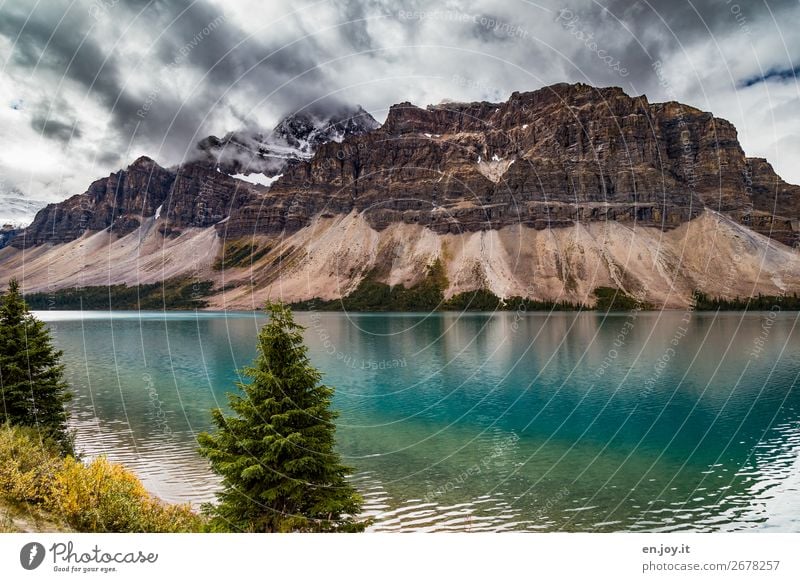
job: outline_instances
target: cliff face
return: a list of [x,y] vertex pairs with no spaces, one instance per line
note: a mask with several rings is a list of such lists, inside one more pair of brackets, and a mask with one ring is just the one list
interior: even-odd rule
[[364,212],[371,225],[381,230],[396,221],[424,225],[439,233],[494,229],[515,223],[541,228],[610,219],[669,229],[697,216],[704,207],[737,214],[744,223],[789,245],[797,242],[797,234],[786,221],[797,217],[800,201],[800,187],[785,184],[763,160],[746,159],[731,123],[679,103],[650,104],[645,97],[630,97],[617,88],[598,89],[584,85],[563,84],[528,93],[514,93],[506,103],[448,103],[423,109],[404,102],[392,107],[381,129],[337,143],[326,143],[310,161],[290,167],[264,198],[235,209],[226,228],[230,234],[294,231],[320,213]]
[[161,227],[162,234],[173,235],[180,233],[182,228],[209,226],[221,220],[231,212],[232,203],[253,196],[253,186],[198,163],[186,164],[174,171],[163,168],[149,158],[141,157],[128,167],[92,183],[86,192],[72,197],[61,203],[49,205],[38,213],[32,224],[16,236],[10,244],[17,248],[26,248],[46,243],[58,244],[74,240],[86,233],[106,230],[118,236],[125,236],[140,227],[144,220],[157,214],[168,219]]
[[[382,127],[315,143],[313,156],[290,160],[270,188],[238,180],[204,159],[167,170],[146,157],[90,186],[87,192],[43,209],[29,227],[10,240],[12,248],[0,249],[0,277],[24,273],[29,289],[52,284],[52,265],[76,256],[57,278],[58,285],[72,286],[85,281],[149,282],[190,272],[219,284],[218,306],[246,306],[255,296],[286,293],[287,300],[343,296],[369,275],[391,284],[412,285],[435,259],[446,265],[450,294],[484,287],[498,294],[587,302],[598,285],[645,293],[654,304],[685,305],[694,289],[723,296],[800,291],[800,254],[773,241],[796,247],[799,240],[800,188],[783,182],[764,159],[746,158],[731,123],[677,102],[650,104],[644,96],[630,98],[620,89],[561,84],[528,93],[514,93],[506,103],[449,103],[421,108],[405,102],[392,107]],[[253,254],[240,261],[222,260],[228,240],[246,237]],[[729,267],[734,270],[707,276],[703,268]],[[233,256],[245,248],[234,240]]]
[[57,244],[73,240],[85,232],[103,230],[116,222],[117,232],[125,233],[138,226],[136,214],[152,214],[157,206],[162,204],[172,183],[174,176],[147,158],[139,158],[126,170],[122,170],[92,183],[84,194],[74,196],[61,203],[49,205],[39,212],[31,225],[12,241],[12,246],[20,248],[46,243]]
[[363,212],[371,225],[380,230],[395,222],[425,225],[437,233],[473,232],[520,224],[539,229],[603,220],[613,220],[671,229],[699,215],[705,207],[730,214],[746,226],[792,246],[799,240],[795,222],[800,212],[800,187],[784,183],[764,159],[746,158],[731,123],[679,103],[650,104],[645,97],[629,97],[620,89],[561,84],[528,93],[514,93],[506,103],[451,103],[420,108],[404,102],[391,108],[385,124],[377,130],[350,132],[343,141],[319,141],[309,161],[294,160],[268,191],[234,179],[205,162],[186,164],[172,172],[143,157],[126,169],[92,184],[86,193],[42,210],[30,228],[13,242],[16,247],[71,240],[85,230],[111,229],[124,236],[164,204],[170,230],[215,224],[230,216],[219,231],[227,236],[296,232],[316,216]]

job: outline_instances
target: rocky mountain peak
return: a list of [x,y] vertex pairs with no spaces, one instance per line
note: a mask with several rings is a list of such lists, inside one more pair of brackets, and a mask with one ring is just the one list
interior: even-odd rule
[[302,111],[289,116],[280,122],[273,130],[273,135],[284,140],[289,144],[310,157],[319,146],[330,141],[340,142],[350,135],[360,135],[376,129],[381,125],[359,105],[352,109],[346,108],[334,114],[317,114],[307,111]]
[[153,169],[154,166],[157,166],[156,162],[151,158],[147,156],[142,155],[136,159],[128,166],[127,171],[144,170],[148,170]]
[[269,177],[282,173],[290,162],[310,159],[320,146],[329,142],[340,142],[350,136],[361,135],[376,129],[381,125],[359,105],[354,107],[341,107],[331,111],[302,110],[285,117],[270,131],[255,127],[244,128],[227,134],[222,138],[210,136],[200,141],[197,146],[199,159],[231,175],[259,173]]

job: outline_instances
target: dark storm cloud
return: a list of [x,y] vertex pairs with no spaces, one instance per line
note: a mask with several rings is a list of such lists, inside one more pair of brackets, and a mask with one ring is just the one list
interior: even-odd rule
[[771,68],[763,74],[748,78],[741,81],[740,85],[744,87],[748,87],[771,80],[785,81],[786,80],[796,80],[800,74],[800,67],[793,68]]
[[112,167],[116,167],[120,162],[120,157],[117,153],[111,152],[101,152],[97,157],[97,161],[101,166]]
[[[206,89],[214,90],[215,85],[225,89],[241,84],[270,91],[299,75],[300,90],[314,94],[315,86],[324,81],[324,76],[318,67],[323,52],[311,32],[295,19],[291,18],[275,24],[266,21],[248,31],[243,30],[224,15],[220,8],[204,2],[195,2],[188,8],[175,5],[170,13],[164,10],[158,16],[158,24],[164,31],[153,54],[163,65],[178,60],[181,65],[192,67],[206,76]],[[293,34],[285,35],[286,28],[291,28]],[[297,94],[290,94],[288,98],[295,98]]]
[[[74,3],[65,12],[55,11],[40,3],[31,13],[8,6],[3,8],[0,20],[0,33],[14,43],[10,61],[38,74],[49,73],[47,78],[50,88],[54,89],[66,80],[75,81],[118,117],[123,118],[134,109],[131,97],[124,92],[119,80],[119,67],[114,56],[91,36],[92,21],[84,10]],[[46,113],[33,117],[32,124],[43,128],[44,135],[63,141],[65,133],[60,122],[47,118]],[[33,105],[37,110],[52,109],[54,103],[50,101],[41,101]]]
[[[317,65],[319,51],[311,37],[286,46],[278,41],[270,42],[281,29],[265,22],[262,30],[246,31],[236,25],[217,7],[204,2],[195,2],[188,6],[182,2],[162,3],[150,17],[162,33],[150,56],[148,66],[171,67],[192,69],[203,80],[190,94],[181,99],[170,95],[169,87],[157,86],[150,88],[150,93],[156,92],[154,102],[145,115],[141,115],[142,102],[130,103],[136,111],[117,111],[120,122],[129,130],[136,129],[137,135],[156,140],[186,152],[198,138],[206,137],[197,133],[204,121],[213,116],[214,109],[235,107],[228,100],[239,91],[258,91],[276,109],[285,110],[304,102],[324,85],[324,78]],[[236,115],[246,120],[248,113],[239,111]]]
[[[654,64],[684,59],[696,45],[710,42],[707,49],[720,60],[713,73],[726,72],[728,65],[726,55],[720,53],[719,44],[732,37],[737,39],[744,51],[750,46],[751,37],[759,26],[780,30],[781,17],[799,9],[796,0],[772,0],[761,2],[747,2],[731,0],[681,1],[671,0],[610,0],[601,2],[567,4],[555,11],[555,23],[586,47],[592,42],[596,44],[596,50],[578,50],[570,53],[576,67],[590,82],[597,84],[615,84],[636,92],[658,92],[659,81]],[[695,68],[695,63],[687,62],[682,81],[689,79],[686,90],[692,95],[703,94],[708,71]],[[764,56],[771,61],[765,65],[778,69],[793,68],[786,52],[775,52]],[[628,72],[623,77],[612,67],[603,67],[596,56],[600,49],[604,55],[610,55]],[[751,66],[757,74],[758,64],[754,61]],[[792,35],[794,31],[786,30],[783,34]],[[755,83],[761,77],[754,74]],[[582,40],[590,35],[592,40]]]
[[[193,69],[203,80],[194,92],[183,99],[175,99],[159,86],[156,102],[143,119],[135,119],[137,134],[173,144],[185,153],[203,136],[198,132],[206,119],[213,118],[215,109],[224,109],[243,123],[254,123],[252,112],[238,106],[231,98],[239,93],[257,94],[261,99],[252,101],[254,107],[264,104],[281,115],[303,108],[326,112],[342,105],[337,98],[327,96],[335,82],[318,65],[327,58],[312,32],[294,17],[288,17],[277,23],[266,21],[245,32],[215,6],[204,2],[195,2],[188,9],[181,2],[162,6],[156,17],[157,24],[164,32],[153,51],[153,56],[161,67],[175,65]],[[364,18],[359,13],[348,10],[348,4],[342,6],[346,16],[341,27],[356,44],[371,44],[366,28],[347,19]],[[121,124],[132,117],[130,111],[119,115]],[[293,34],[285,34],[288,27]]]
[[[506,18],[495,15],[483,13],[475,16],[470,22],[472,34],[481,42],[490,43],[498,43],[511,41],[515,39],[512,26]],[[508,31],[512,31],[511,35]]]
[[[297,42],[270,42],[277,30],[265,22],[264,32],[246,32],[225,17],[220,8],[203,1],[156,1],[129,0],[117,3],[63,6],[38,6],[30,13],[26,8],[0,7],[0,34],[15,42],[11,57],[13,64],[28,70],[49,71],[52,82],[59,83],[63,79],[77,82],[109,110],[122,145],[133,139],[151,143],[163,153],[180,155],[190,148],[205,120],[213,116],[213,109],[231,106],[225,94],[242,90],[260,91],[265,97],[283,85],[270,99],[271,107],[284,111],[309,102],[326,93],[327,80],[317,65],[320,52],[313,37]],[[124,86],[119,56],[111,44],[101,45],[93,33],[106,24],[135,18],[136,27],[162,32],[153,46],[142,43],[141,71],[192,70],[204,80],[194,91],[179,98],[175,87],[153,75],[154,82],[145,86]],[[58,122],[50,120],[40,124],[46,136],[62,140],[65,132]],[[86,18],[95,6],[103,6],[105,21]],[[365,29],[354,39],[368,43]]]
[[63,142],[68,142],[72,139],[76,139],[81,137],[82,133],[76,124],[60,121],[56,119],[51,119],[37,114],[32,117],[31,124],[33,128],[44,136],[50,138]]
[[370,34],[368,28],[368,19],[374,16],[376,10],[380,17],[387,17],[389,12],[386,6],[378,2],[361,2],[354,0],[346,0],[339,5],[342,25],[340,29],[341,38],[356,51],[365,51],[374,49],[377,44]]
[[50,71],[57,82],[64,78],[72,79],[93,92],[106,97],[119,93],[117,67],[113,58],[89,35],[90,27],[86,14],[74,5],[65,12],[54,12],[45,5],[39,4],[31,12],[8,5],[0,9],[0,33],[14,43],[10,58],[11,62],[24,68]]
[[[602,3],[592,2],[582,13],[590,19],[601,19],[605,15],[611,20],[618,20],[625,23],[636,38],[647,37],[650,30],[661,29],[683,43],[699,38],[706,39],[711,34],[728,34],[750,23],[772,18],[771,13],[778,15],[787,9],[797,9],[797,0],[764,0],[755,2],[740,0],[709,0],[693,1],[667,0],[608,0]],[[676,49],[676,45],[669,45]]]

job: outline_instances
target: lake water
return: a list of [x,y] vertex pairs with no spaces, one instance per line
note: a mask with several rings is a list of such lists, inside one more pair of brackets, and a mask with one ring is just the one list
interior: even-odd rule
[[[334,404],[340,412],[336,439],[345,462],[355,468],[354,481],[366,499],[365,512],[375,517],[374,531],[419,530],[645,531],[767,529],[771,531],[800,531],[800,394],[796,388],[800,364],[798,313],[704,313],[664,312],[605,316],[596,313],[490,314],[296,314],[306,331],[312,362],[324,372],[325,382],[337,388]],[[48,312],[37,314],[50,323],[57,345],[64,350],[68,376],[76,395],[72,405],[78,448],[88,455],[105,454],[133,469],[152,492],[169,501],[211,501],[217,483],[196,451],[195,435],[210,428],[209,408],[224,405],[240,368],[253,360],[256,333],[265,320],[257,313],[102,313]]]

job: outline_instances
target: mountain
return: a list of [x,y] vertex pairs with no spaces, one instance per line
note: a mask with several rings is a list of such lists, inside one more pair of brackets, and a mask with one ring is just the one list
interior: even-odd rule
[[163,168],[147,157],[140,157],[127,168],[92,183],[84,194],[74,196],[61,203],[48,205],[37,214],[33,222],[10,242],[15,248],[27,248],[45,244],[57,244],[73,241],[90,233],[107,230],[117,236],[124,236],[140,229],[148,217],[160,216],[173,219],[162,224],[160,231],[162,235],[176,235],[176,225],[199,228],[211,226],[225,217],[230,210],[229,204],[239,190],[248,197],[251,185],[196,163],[185,164],[174,171]]
[[229,215],[234,205],[257,199],[258,184],[270,184],[271,180],[252,180],[251,174],[263,174],[270,177],[285,169],[289,163],[312,157],[315,150],[329,141],[338,141],[373,130],[380,125],[358,105],[322,115],[303,112],[286,117],[266,136],[253,130],[230,133],[222,140],[212,136],[201,141],[199,145],[200,158],[171,169],[162,168],[150,158],[140,157],[129,166],[91,184],[86,193],[71,198],[62,203],[49,205],[38,213],[32,224],[13,243],[18,249],[48,243],[61,243],[76,239],[87,232],[109,229],[119,236],[124,236],[141,227],[146,218],[161,214],[169,221],[161,227],[161,233],[176,236],[182,228],[211,226]]
[[[531,92],[512,94],[507,102],[448,103],[422,108],[404,102],[392,107],[383,126],[350,130],[340,125],[325,135],[343,138],[317,141],[319,127],[295,118],[269,134],[296,151],[268,190],[227,175],[245,167],[215,166],[203,159],[170,171],[147,159],[91,185],[88,192],[47,208],[0,253],[0,278],[24,273],[26,290],[115,283],[150,283],[173,277],[187,277],[212,284],[211,307],[254,308],[269,296],[292,301],[340,298],[376,285],[412,287],[426,282],[434,271],[446,297],[482,289],[503,298],[515,296],[592,304],[597,287],[611,287],[659,306],[688,306],[695,290],[727,298],[800,292],[799,214],[800,187],[784,183],[766,160],[746,157],[731,123],[681,103],[650,103],[645,96],[627,96],[621,89],[559,84]],[[314,155],[299,155],[306,143]]]
[[341,142],[346,138],[366,133],[377,128],[380,124],[360,106],[351,108],[341,107],[331,112],[316,113],[309,111],[298,112],[285,118],[270,133],[251,128],[229,133],[222,138],[210,136],[200,141],[197,147],[200,159],[228,174],[235,175],[263,174],[269,178],[279,174],[293,161],[310,159],[318,147],[330,141]]
[[[363,212],[371,226],[379,230],[397,221],[424,225],[439,233],[495,229],[517,224],[540,228],[611,219],[666,229],[676,227],[709,208],[726,213],[755,230],[792,246],[799,240],[793,223],[800,210],[800,187],[784,183],[765,160],[745,157],[731,123],[679,103],[650,104],[644,96],[631,98],[618,88],[598,89],[584,85],[561,85],[529,93],[514,93],[506,103],[450,103],[421,109],[405,102],[392,107],[382,128],[341,143],[327,143],[310,162],[290,167],[270,191],[271,221],[267,228],[273,232],[304,226],[319,213]],[[229,230],[241,219],[247,232],[249,208],[234,210]]]

